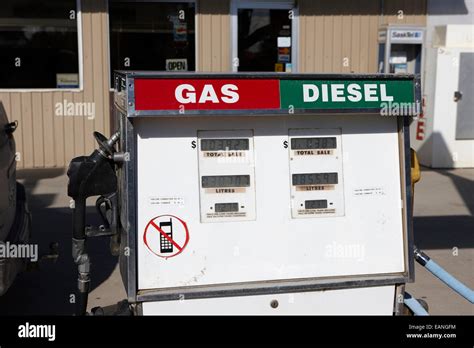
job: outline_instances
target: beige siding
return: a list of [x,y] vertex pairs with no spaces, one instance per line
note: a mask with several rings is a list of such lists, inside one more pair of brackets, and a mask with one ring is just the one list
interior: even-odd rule
[[[426,0],[385,0],[382,9],[382,1],[366,0],[351,1],[347,0],[297,0],[300,16],[299,61],[300,72],[365,73],[375,72],[377,68],[377,36],[378,28],[383,24],[411,24],[426,25]],[[197,30],[198,35],[197,54],[198,63],[197,70],[205,72],[231,71],[230,14],[230,0],[201,0],[198,7]]]
[[[14,91],[0,92],[0,98],[10,119],[19,121],[19,128],[15,134],[20,160],[18,168],[67,166],[72,157],[91,152],[95,146],[92,136],[94,129],[110,135],[110,110],[107,0],[82,0],[83,90],[79,92],[64,91],[40,92],[26,92]],[[351,1],[347,0],[297,0],[300,12],[299,72],[368,73],[375,72],[377,68],[377,31],[382,24],[426,24],[426,0],[388,0],[382,1],[368,0]],[[231,71],[231,41],[230,0],[199,0],[197,8],[197,71],[221,72]],[[64,102],[95,102],[95,120],[89,120],[84,117],[67,117],[55,116],[55,105]]]
[[[83,90],[79,92],[61,91],[43,92],[39,91],[25,92],[14,91],[0,92],[0,99],[4,105],[9,119],[19,121],[19,128],[15,133],[16,144],[19,157],[18,168],[55,167],[67,166],[70,160],[75,156],[91,152],[94,147],[92,135],[93,129],[107,134],[110,132],[108,82],[108,34],[106,4],[107,0],[82,0],[83,77]],[[63,103],[63,99],[69,102],[95,102],[95,120],[89,120],[84,117],[67,117],[55,116],[55,103]]]
[[[44,144],[43,148],[44,150],[44,166],[49,167],[55,166],[55,143],[54,120],[54,110],[53,106],[52,93],[48,92],[42,94],[42,108],[43,118],[44,124],[49,126],[44,127],[43,131],[44,139],[43,138]],[[51,154],[53,155],[46,155]]]
[[382,8],[382,2],[371,0],[360,0],[356,1],[342,0],[298,0],[300,16],[300,47],[299,66],[301,72],[328,73],[372,73],[377,71],[377,56],[378,52],[377,35],[378,28],[383,24],[407,24],[426,25],[426,0],[385,0]]
[[389,1],[384,1],[384,15],[382,19],[382,24],[407,24],[426,25],[426,0],[393,0]]
[[230,51],[231,47],[230,40],[230,0],[201,0],[198,5],[197,26],[198,39],[197,46],[197,55],[198,61],[197,70],[203,72],[223,72],[231,70],[231,66]]

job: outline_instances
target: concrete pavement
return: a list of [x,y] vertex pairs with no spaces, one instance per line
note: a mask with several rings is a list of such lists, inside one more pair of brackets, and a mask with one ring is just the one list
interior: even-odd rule
[[[414,227],[415,239],[415,244],[441,266],[472,289],[474,289],[474,169],[440,170],[435,171],[424,169],[422,173],[421,181],[416,184],[415,191]],[[415,271],[415,282],[407,285],[406,289],[412,296],[423,299],[428,302],[430,314],[437,315],[474,315],[474,306],[446,286],[416,262]]]

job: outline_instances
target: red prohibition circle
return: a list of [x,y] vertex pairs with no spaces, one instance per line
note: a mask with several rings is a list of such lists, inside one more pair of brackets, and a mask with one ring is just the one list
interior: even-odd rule
[[[186,222],[181,219],[180,218],[173,215],[166,214],[164,215],[156,216],[149,221],[145,228],[143,239],[144,243],[150,252],[159,257],[165,258],[165,259],[179,255],[185,248],[187,245],[189,241],[189,231]],[[156,225],[154,225],[154,220],[155,220],[162,217],[171,217],[178,220],[183,226],[185,230],[186,238],[185,236],[185,241],[182,246],[179,246],[179,250],[175,253],[170,255],[162,255],[158,253],[155,252],[149,245],[147,239],[147,233],[149,229],[150,225],[152,225],[154,229],[156,229]],[[158,229],[156,232],[161,233]]]

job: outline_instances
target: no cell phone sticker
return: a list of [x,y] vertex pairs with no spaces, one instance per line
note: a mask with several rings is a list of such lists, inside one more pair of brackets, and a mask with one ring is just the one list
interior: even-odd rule
[[179,255],[185,248],[189,240],[189,232],[186,223],[181,219],[172,215],[160,215],[150,220],[145,229],[143,239],[145,244],[150,251],[157,256],[165,258],[165,259]]

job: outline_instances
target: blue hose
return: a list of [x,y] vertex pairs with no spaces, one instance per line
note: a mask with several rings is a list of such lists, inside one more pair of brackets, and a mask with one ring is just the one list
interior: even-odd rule
[[419,250],[415,249],[415,259],[423,266],[427,269],[435,276],[438,278],[448,286],[469,301],[469,302],[474,303],[474,291],[458,280],[450,274],[425,254]]
[[434,275],[455,291],[462,296],[472,303],[474,303],[474,291],[458,280],[441,267],[435,262],[431,259],[426,263],[425,268],[427,269]]
[[416,299],[412,297],[409,293],[405,292],[404,297],[404,302],[409,309],[413,312],[415,316],[426,316],[430,315],[428,313]]

